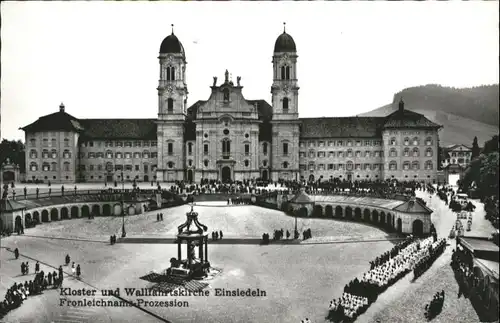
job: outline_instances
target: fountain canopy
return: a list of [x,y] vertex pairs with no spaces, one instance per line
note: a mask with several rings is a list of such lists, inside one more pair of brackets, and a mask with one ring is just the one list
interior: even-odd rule
[[178,232],[177,237],[183,240],[197,240],[204,237],[208,236],[207,229],[209,228],[205,225],[201,224],[198,220],[198,213],[193,211],[193,205],[191,205],[191,211],[186,213],[187,218],[186,222],[178,227]]

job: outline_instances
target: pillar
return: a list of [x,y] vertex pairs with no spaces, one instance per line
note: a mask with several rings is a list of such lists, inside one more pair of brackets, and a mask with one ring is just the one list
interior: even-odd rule
[[205,239],[205,261],[208,262],[208,236],[207,236],[203,239]]
[[199,240],[199,255],[201,263],[203,263],[204,256],[203,253],[203,242],[204,238],[203,238]]
[[182,239],[181,241],[179,237],[178,239],[178,259],[180,262],[181,258],[181,249]]

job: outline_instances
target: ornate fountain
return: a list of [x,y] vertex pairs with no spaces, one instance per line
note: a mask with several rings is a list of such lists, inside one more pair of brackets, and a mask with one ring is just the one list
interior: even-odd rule
[[[208,238],[207,227],[198,221],[198,213],[193,211],[193,205],[191,205],[191,210],[186,213],[187,218],[186,222],[178,227],[177,241],[178,249],[178,255],[177,259],[173,258],[171,260],[171,267],[167,271],[168,276],[186,279],[202,279],[206,277],[210,268],[210,264],[208,261]],[[182,259],[182,244],[186,241],[187,251],[187,258]],[[198,255],[196,255],[196,247],[198,247]]]

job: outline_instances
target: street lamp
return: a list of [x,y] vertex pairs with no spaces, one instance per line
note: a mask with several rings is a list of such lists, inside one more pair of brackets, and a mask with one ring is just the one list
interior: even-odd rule
[[122,207],[121,206],[122,218],[122,238],[126,237],[125,224],[124,218],[125,214],[124,205],[124,184],[123,171],[121,171],[122,187],[122,199],[121,203]]

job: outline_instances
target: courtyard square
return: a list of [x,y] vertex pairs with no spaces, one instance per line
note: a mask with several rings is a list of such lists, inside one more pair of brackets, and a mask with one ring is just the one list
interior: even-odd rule
[[[355,277],[359,277],[369,269],[369,262],[392,247],[394,236],[369,225],[329,219],[298,219],[298,230],[311,228],[314,239],[322,240],[349,241],[354,243],[327,243],[323,244],[301,243],[292,245],[272,244],[267,246],[235,244],[231,245],[209,242],[208,253],[211,265],[223,271],[209,282],[210,297],[176,297],[177,301],[188,301],[189,308],[169,308],[149,307],[148,310],[172,322],[224,322],[298,322],[307,316],[313,323],[326,322],[329,301],[341,295],[345,284]],[[176,244],[143,244],[121,243],[109,246],[109,235],[121,233],[122,217],[97,217],[91,220],[81,218],[42,224],[27,230],[25,236],[12,236],[2,240],[2,247],[19,248],[22,254],[55,267],[61,264],[65,255],[69,254],[74,261],[82,266],[82,282],[76,282],[69,278],[68,284],[85,283],[103,290],[121,288],[121,297],[134,302],[143,297],[125,296],[123,288],[154,287],[152,283],[139,278],[151,272],[159,273],[169,267],[169,259],[176,256],[177,248]],[[453,300],[452,295],[457,287],[449,266],[450,254],[446,252],[417,283],[410,283],[410,274],[383,293],[367,312],[357,319],[361,322],[372,322],[377,319],[386,322],[424,322],[423,310],[414,307],[410,296],[417,292],[422,296],[419,301],[423,306],[436,290],[435,277],[443,277],[441,284],[450,296],[446,303],[451,312],[441,313],[440,323],[452,318],[467,318],[467,322],[478,322],[471,305],[464,299]],[[224,238],[259,239],[264,232],[271,233],[276,229],[293,230],[295,219],[277,211],[251,206],[224,206],[218,203],[203,202],[207,206],[194,206],[201,222],[211,230],[223,230]],[[174,238],[179,224],[183,224],[189,205],[125,217],[127,237],[158,238]],[[12,253],[2,248],[2,262],[9,264],[1,270],[2,281],[18,280],[19,263],[14,264]],[[230,290],[258,289],[266,292],[266,297],[216,297],[214,291],[219,288]],[[33,305],[52,309],[59,297],[52,291],[47,291]],[[98,315],[104,323],[126,317],[110,308],[104,312],[88,313],[84,315]],[[134,308],[127,308],[126,313],[130,312],[137,317],[148,316],[141,322],[154,322],[158,320]],[[454,220],[449,213],[438,215],[438,227],[445,227]],[[9,315],[22,319],[26,304]],[[174,297],[147,297],[148,300],[172,300]],[[164,214],[164,221],[157,221],[155,215],[160,212]],[[53,318],[71,314],[55,312]],[[414,308],[410,312],[400,308]],[[50,313],[42,312],[49,318]]]

